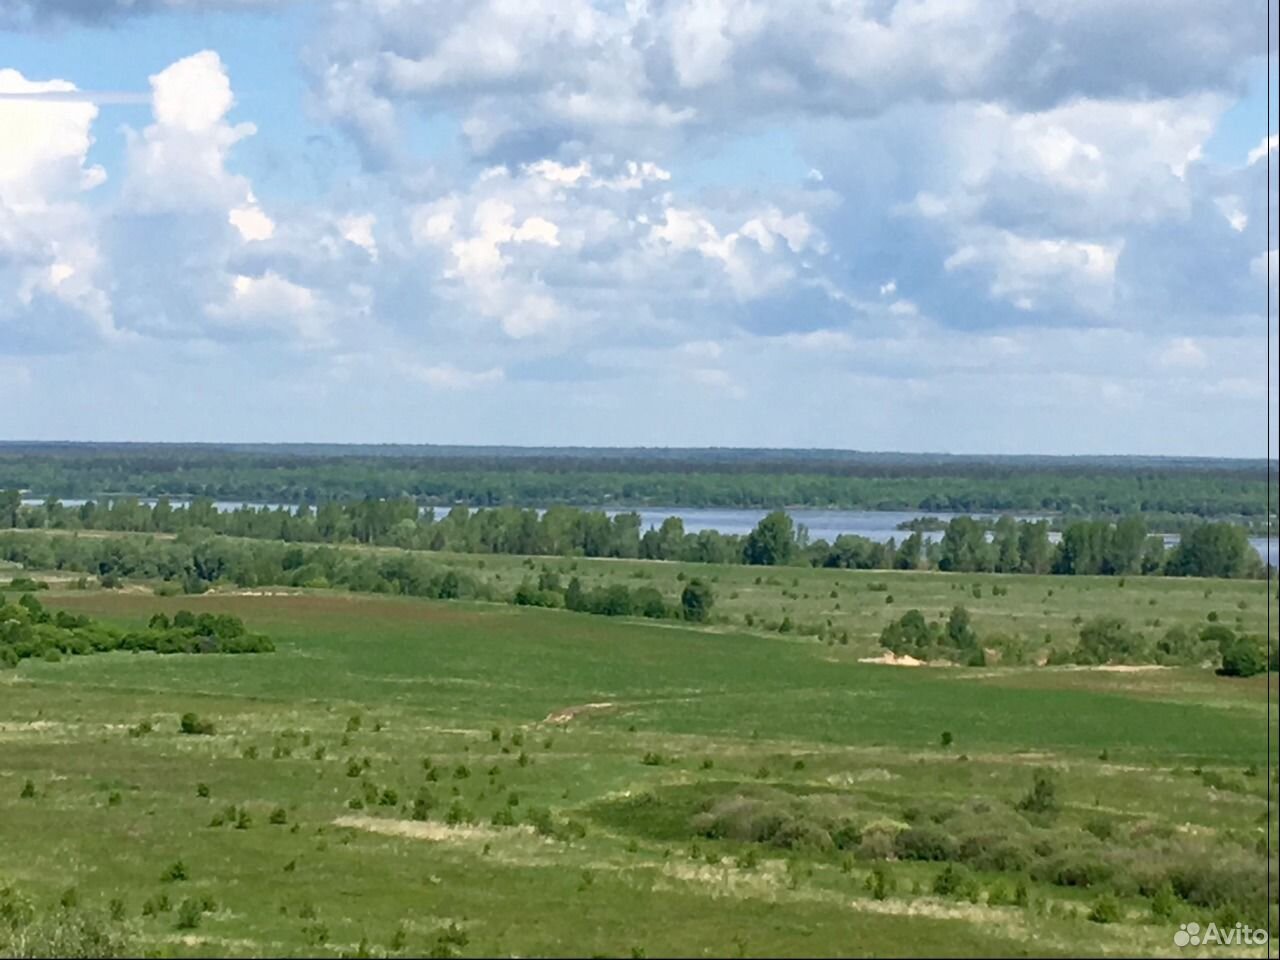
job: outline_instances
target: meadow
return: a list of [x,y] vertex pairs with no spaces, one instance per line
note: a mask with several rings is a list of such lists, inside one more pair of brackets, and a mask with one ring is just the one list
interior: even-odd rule
[[[721,621],[705,628],[508,605],[268,588],[160,598],[142,583],[119,590],[41,590],[44,605],[136,629],[157,612],[233,613],[274,642],[276,652],[232,657],[115,653],[24,663],[0,674],[0,888],[0,914],[68,902],[115,917],[133,949],[155,955],[1166,955],[1180,921],[1265,922],[1268,679],[1225,679],[1206,669],[910,668],[865,663],[881,625],[910,605],[933,614],[963,600],[980,628],[1067,636],[1082,613],[1203,624],[1210,610],[1248,630],[1265,629],[1266,584],[1255,582],[957,575],[456,556],[446,559],[510,586],[545,563],[588,581],[647,580],[668,594],[696,571],[713,582]],[[849,642],[745,627],[754,621],[833,619]],[[187,712],[212,725],[211,735],[180,733]]]

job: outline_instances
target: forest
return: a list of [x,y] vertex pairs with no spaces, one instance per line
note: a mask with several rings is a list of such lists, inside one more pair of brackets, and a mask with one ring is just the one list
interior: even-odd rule
[[33,444],[0,444],[0,489],[15,488],[32,497],[99,498],[105,495],[192,497],[312,505],[325,501],[408,498],[423,506],[572,505],[672,506],[756,508],[809,507],[967,512],[1024,511],[1082,516],[1115,516],[1137,513],[1266,522],[1268,469],[1265,461],[1153,458],[975,457],[812,451],[722,450],[629,450],[391,447]]

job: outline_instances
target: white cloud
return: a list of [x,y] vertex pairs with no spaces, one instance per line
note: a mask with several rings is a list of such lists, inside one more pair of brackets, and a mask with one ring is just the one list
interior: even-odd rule
[[502,382],[505,378],[504,372],[501,368],[495,367],[479,371],[468,371],[447,363],[428,366],[418,365],[401,365],[407,375],[433,388],[447,390],[468,390]]
[[1250,166],[1265,158],[1269,152],[1276,151],[1280,144],[1280,135],[1273,134],[1268,137],[1264,137],[1257,147],[1250,150],[1247,156],[1247,164]]
[[226,300],[209,306],[205,313],[229,331],[250,335],[284,335],[298,340],[301,344],[312,347],[330,345],[333,341],[329,307],[310,289],[293,282],[273,271],[268,271],[260,276],[236,275],[231,277]]
[[275,231],[275,224],[261,209],[250,194],[249,201],[246,205],[234,208],[229,211],[228,220],[240,233],[243,239],[248,242],[270,239]]
[[373,230],[377,220],[376,216],[372,214],[353,214],[340,219],[338,223],[344,239],[365,251],[373,262],[377,262],[379,253]]
[[[332,115],[351,125],[375,149],[384,148],[388,125],[379,121],[371,137],[364,115],[374,103],[389,112],[404,104],[459,113],[464,132],[477,152],[533,141],[630,148],[706,131],[720,131],[766,117],[873,115],[911,102],[1001,102],[1023,110],[1142,92],[1145,100],[1185,96],[1189,91],[1231,87],[1237,64],[1260,51],[1256,32],[1236,7],[1175,0],[1147,5],[1094,2],[1025,4],[984,0],[917,0],[888,4],[864,2],[815,3],[810,0],[668,0],[664,2],[592,3],[587,0],[536,0],[514,5],[504,0],[439,0],[425,17],[419,4],[371,0],[350,0],[335,7],[315,60],[323,98]],[[1101,146],[1063,130],[1066,136],[1044,135],[1031,148],[1067,172]]]
[[1235,195],[1228,195],[1215,198],[1214,202],[1220,212],[1231,228],[1238,232],[1243,232],[1248,223],[1248,216],[1243,210],[1240,197]]
[[262,223],[248,179],[228,171],[226,161],[233,145],[256,132],[254,123],[229,124],[225,118],[234,103],[229,78],[217,52],[206,50],[177,61],[151,77],[153,122],[139,134],[130,130],[128,141],[129,176],[126,186],[126,199],[133,212],[224,210],[229,223],[232,210],[241,210],[238,219],[255,221],[254,235],[261,233]]
[[945,270],[978,269],[991,274],[990,292],[993,297],[1007,300],[1021,309],[1033,309],[1041,298],[1070,302],[1086,310],[1100,312],[1108,308],[1112,301],[1117,261],[1124,244],[1122,239],[1106,243],[1026,236],[1007,231],[985,229],[974,232],[969,242],[956,250],[944,263]]
[[1159,355],[1159,361],[1162,365],[1172,367],[1189,367],[1194,368],[1203,367],[1206,362],[1206,356],[1204,352],[1194,339],[1189,337],[1181,337],[1173,340]]
[[[106,171],[86,160],[93,140],[90,130],[99,109],[89,102],[7,98],[2,95],[75,91],[75,85],[64,80],[32,81],[13,69],[0,70],[0,326],[8,316],[24,318],[28,336],[37,341],[73,335],[61,322],[82,324],[99,337],[119,337],[109,299],[101,284],[101,259],[96,228],[84,195],[106,181]],[[49,312],[39,327],[30,327],[45,310]]]

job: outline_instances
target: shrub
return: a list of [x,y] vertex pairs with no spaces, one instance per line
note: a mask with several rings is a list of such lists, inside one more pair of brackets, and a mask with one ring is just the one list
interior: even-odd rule
[[978,886],[976,881],[964,866],[956,864],[947,864],[944,868],[935,878],[932,885],[932,892],[939,896],[952,896],[964,898],[971,898],[975,896]]
[[1122,919],[1122,913],[1120,905],[1116,898],[1109,894],[1104,894],[1093,905],[1088,915],[1090,921],[1101,924],[1116,923]]
[[896,886],[885,866],[877,864],[873,869],[869,878],[872,896],[877,900],[885,900],[894,890]]
[[194,712],[188,712],[181,715],[179,733],[190,735],[212,735],[215,731],[214,724],[210,721],[201,719]]
[[685,586],[681,595],[681,609],[683,618],[691,622],[704,622],[709,618],[711,609],[714,603],[714,597],[710,586],[698,578],[693,578]]
[[1267,670],[1266,654],[1259,640],[1254,636],[1234,636],[1229,640],[1224,640],[1221,646],[1221,665],[1216,672],[1221,676],[1238,677],[1248,677],[1263,673]]
[[1056,812],[1059,808],[1059,801],[1057,795],[1057,779],[1053,771],[1046,768],[1040,768],[1034,771],[1032,788],[1017,805],[1018,810],[1035,814],[1048,814]]
[[187,869],[183,861],[180,859],[171,864],[163,870],[160,876],[161,882],[172,882],[185,881],[189,879]]
[[456,826],[462,824],[469,824],[474,822],[474,817],[461,801],[460,799],[455,799],[447,811],[445,817],[446,823],[450,826]]
[[287,811],[282,807],[278,806],[272,810],[267,821],[274,825],[282,825],[286,823],[288,818]]
[[899,860],[940,861],[950,860],[955,857],[957,848],[955,840],[945,830],[929,824],[914,826],[898,833],[894,841],[894,848]]
[[184,930],[196,929],[199,925],[204,911],[200,903],[194,899],[186,898],[179,907],[176,922],[177,929]]
[[34,782],[30,779],[26,779],[21,789],[19,796],[24,799],[30,799],[36,797],[36,788]]

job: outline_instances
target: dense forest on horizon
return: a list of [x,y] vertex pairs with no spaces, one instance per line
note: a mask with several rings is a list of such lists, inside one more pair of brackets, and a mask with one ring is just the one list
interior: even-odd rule
[[15,488],[32,497],[99,498],[105,495],[197,497],[244,501],[293,503],[409,497],[424,505],[601,505],[757,508],[809,507],[967,512],[1032,511],[1080,516],[1116,516],[1137,513],[1264,521],[1267,515],[1267,461],[1183,458],[962,456],[817,450],[454,447],[412,446],[0,443],[0,489]]

